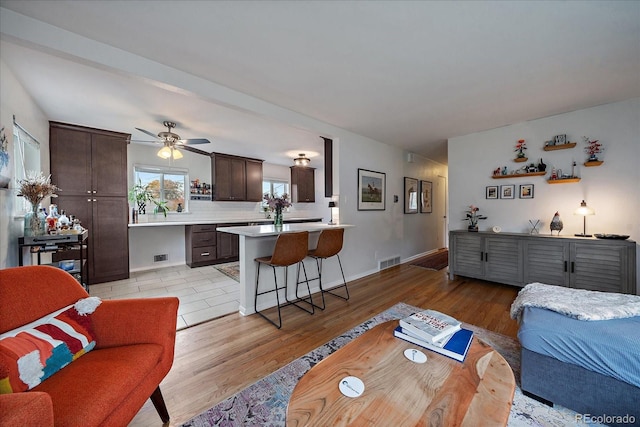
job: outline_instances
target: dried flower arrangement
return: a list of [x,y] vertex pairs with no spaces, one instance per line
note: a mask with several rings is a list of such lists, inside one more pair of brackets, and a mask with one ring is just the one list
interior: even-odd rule
[[57,197],[56,191],[60,191],[60,189],[55,185],[51,183],[51,177],[50,175],[46,177],[39,171],[26,171],[26,178],[18,181],[18,196],[21,196],[28,200],[31,204],[33,209],[35,210],[45,197]]
[[584,136],[582,138],[587,145],[585,148],[585,150],[590,157],[589,157],[588,161],[598,161],[597,154],[602,153],[604,150],[601,143],[599,143],[599,140],[590,141],[588,137]]

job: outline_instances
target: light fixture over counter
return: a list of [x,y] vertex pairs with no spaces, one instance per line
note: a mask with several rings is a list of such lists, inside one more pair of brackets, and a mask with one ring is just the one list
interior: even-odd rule
[[297,158],[294,159],[294,163],[296,166],[300,166],[304,167],[308,166],[311,160],[310,159],[306,157],[304,153],[300,153]]

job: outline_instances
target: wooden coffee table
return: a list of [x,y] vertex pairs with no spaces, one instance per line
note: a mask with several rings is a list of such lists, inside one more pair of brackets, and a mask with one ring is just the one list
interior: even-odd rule
[[[488,345],[474,337],[464,364],[394,337],[393,330],[399,324],[397,319],[379,325],[361,335],[312,368],[300,379],[291,396],[287,410],[287,426],[342,426],[351,425],[436,426],[449,426],[506,425],[509,415],[515,388],[515,379],[512,371],[505,359]],[[364,382],[365,389],[361,396],[353,398],[344,396],[339,390],[339,381],[348,376],[356,376]],[[426,364],[417,364],[404,357],[404,350],[412,348],[419,349],[428,357]]]

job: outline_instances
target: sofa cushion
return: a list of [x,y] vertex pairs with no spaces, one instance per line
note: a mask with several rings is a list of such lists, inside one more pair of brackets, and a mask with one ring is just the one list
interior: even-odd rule
[[162,358],[163,348],[160,344],[138,344],[132,345],[97,349],[84,356],[36,387],[32,391],[47,392],[54,403],[54,416],[57,426],[92,426],[105,425],[104,421],[112,412],[130,399],[130,394],[135,393],[137,388],[154,370]]
[[33,388],[96,346],[90,315],[101,302],[99,298],[91,297],[80,300],[72,306],[64,308],[22,327],[3,333],[0,337],[0,393],[22,392]]

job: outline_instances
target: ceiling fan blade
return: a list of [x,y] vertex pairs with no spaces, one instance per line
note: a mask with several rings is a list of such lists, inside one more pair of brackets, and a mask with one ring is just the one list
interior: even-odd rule
[[157,135],[150,132],[146,130],[139,128],[136,127],[135,129],[157,139],[158,137]]
[[129,142],[144,143],[161,143],[164,141],[158,140],[140,140],[130,139]]
[[190,139],[183,139],[178,141],[186,145],[189,145],[206,144],[211,142],[207,139],[203,138],[194,138]]

